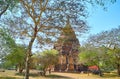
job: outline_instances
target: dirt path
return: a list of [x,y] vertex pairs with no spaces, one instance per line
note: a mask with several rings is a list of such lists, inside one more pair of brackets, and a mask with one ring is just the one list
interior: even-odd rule
[[[110,75],[105,74],[107,75],[104,75],[104,77],[100,77],[97,75],[93,75],[91,74],[87,75],[89,74],[77,73],[66,73],[56,72],[52,72],[51,75],[47,75],[46,77],[40,75],[37,71],[31,70],[31,72],[30,79],[120,79],[120,77],[119,77],[112,75],[108,74]],[[24,79],[24,76],[23,75],[19,75],[16,71],[7,70],[4,72],[0,72],[0,79]]]
[[[96,77],[94,74],[94,76],[91,74],[87,75],[89,74],[77,73],[63,73],[53,72],[55,73],[51,73],[53,74],[65,77],[67,79],[100,79],[102,78],[98,78],[100,77],[96,75]],[[63,77],[63,79],[64,79],[64,78]]]
[[[106,76],[101,77],[98,75],[89,74],[88,76],[88,74],[78,73],[65,73],[55,72],[51,74],[56,75],[58,75],[64,78],[61,78],[60,79],[114,79],[120,79],[120,77],[114,76],[110,76],[104,75]],[[57,79],[59,78],[54,78]]]

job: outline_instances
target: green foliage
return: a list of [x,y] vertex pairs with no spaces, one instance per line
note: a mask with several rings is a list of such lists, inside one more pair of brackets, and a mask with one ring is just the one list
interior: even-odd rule
[[10,34],[8,30],[4,29],[1,29],[0,27],[0,38],[1,36],[0,41],[0,50],[1,48],[0,55],[0,60],[2,67],[7,68],[13,67],[13,66],[17,65],[22,67],[23,65],[24,67],[25,50],[25,47],[20,45],[16,45],[15,41],[14,40]]
[[97,52],[95,49],[96,48],[89,48],[91,49],[85,48],[81,48],[84,49],[86,49],[82,51],[81,49],[80,55],[79,53],[79,58],[80,62],[84,64],[84,63],[88,65],[97,65],[98,64],[97,59],[98,59],[97,56],[98,53]]
[[88,66],[95,65],[99,66],[99,67],[101,70],[106,72],[114,69],[114,68],[109,59],[109,56],[107,52],[108,50],[108,48],[107,48],[103,46],[104,47],[95,48],[97,47],[84,47],[80,48],[80,52],[81,51],[79,55],[79,63],[87,64]]
[[114,49],[110,49],[108,50],[108,54],[110,58],[110,60],[113,65],[120,64],[120,48],[115,47]]
[[39,57],[39,63],[38,61],[39,66],[42,66],[40,68],[44,69],[50,66],[51,65],[55,65],[58,61],[58,51],[57,51],[53,49],[52,50],[48,50],[41,52],[43,53],[37,54],[38,59]]
[[8,31],[8,30],[0,28],[0,51],[1,49],[0,54],[0,58],[2,59],[8,54],[12,51],[15,46],[16,45],[14,40]]
[[96,35],[90,36],[87,41],[84,45],[85,46],[84,49],[80,48],[80,50],[82,50],[79,56],[79,60],[84,63],[86,63],[90,65],[92,65],[90,64],[101,66],[99,67],[105,71],[109,71],[115,69],[116,67],[120,74],[120,65],[119,67],[120,63],[120,37],[119,39],[120,35],[120,27],[117,28],[114,28],[108,31],[105,31],[100,33]]
[[25,54],[26,56],[25,52],[26,52],[25,46],[19,45],[17,45],[12,52],[5,57],[5,63],[3,63],[7,66],[6,67],[18,65],[19,66],[20,65],[24,66],[25,60]]
[[36,68],[38,70],[44,70],[44,67],[40,65],[37,65]]

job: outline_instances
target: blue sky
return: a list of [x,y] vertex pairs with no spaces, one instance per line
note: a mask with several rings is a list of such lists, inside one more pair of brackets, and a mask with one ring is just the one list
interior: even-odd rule
[[[118,27],[120,24],[120,0],[117,0],[116,3],[109,5],[108,4],[107,11],[103,10],[103,8],[101,7],[94,7],[89,9],[90,11],[89,17],[87,19],[88,25],[91,27],[90,30],[89,34],[95,34],[101,32],[101,31],[110,30],[110,29]],[[82,38],[83,39],[79,38],[80,39],[82,39],[80,41],[87,38],[87,36],[83,35]]]
[[107,11],[106,11],[99,7],[92,9],[91,8],[90,16],[88,18],[88,23],[91,27],[90,33],[94,34],[97,33],[98,33],[104,30],[110,30],[112,28],[118,27],[119,24],[120,26],[120,0],[117,0],[117,2],[108,6],[107,9]]

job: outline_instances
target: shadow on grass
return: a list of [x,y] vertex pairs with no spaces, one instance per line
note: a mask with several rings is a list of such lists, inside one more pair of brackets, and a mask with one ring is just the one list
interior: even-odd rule
[[[29,76],[34,77],[41,77],[39,76],[46,78],[57,79],[61,78],[60,79],[64,78],[62,79],[74,79],[69,77],[57,75],[50,74],[52,75],[40,76],[42,75],[34,73],[30,73]],[[14,75],[24,76],[24,73],[17,73]],[[15,79],[17,78],[12,78]],[[12,79],[11,77],[10,79]],[[0,77],[0,79],[1,79],[1,78]]]
[[54,78],[59,79],[59,78],[62,79],[60,78],[67,79],[74,79],[69,77],[64,76],[54,75],[48,75],[45,77],[49,78],[56,79]]
[[[29,76],[36,77],[41,76],[38,74],[34,73],[30,73]],[[24,76],[26,74],[24,73],[17,73],[14,75]]]
[[20,79],[22,78],[10,77],[0,77],[0,79]]
[[110,72],[112,73],[104,73],[103,78],[112,78],[119,77],[120,78],[120,76],[117,76],[119,75],[115,72]]

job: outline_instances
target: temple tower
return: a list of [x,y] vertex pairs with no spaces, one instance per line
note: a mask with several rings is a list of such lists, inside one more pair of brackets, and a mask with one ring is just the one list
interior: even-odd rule
[[59,52],[59,58],[58,65],[55,66],[55,70],[64,71],[74,71],[76,68],[75,69],[76,65],[79,51],[78,50],[78,49],[80,46],[78,39],[76,37],[75,33],[70,24],[69,21],[68,21],[65,27],[64,27],[58,40],[54,45],[54,49],[58,50]]

